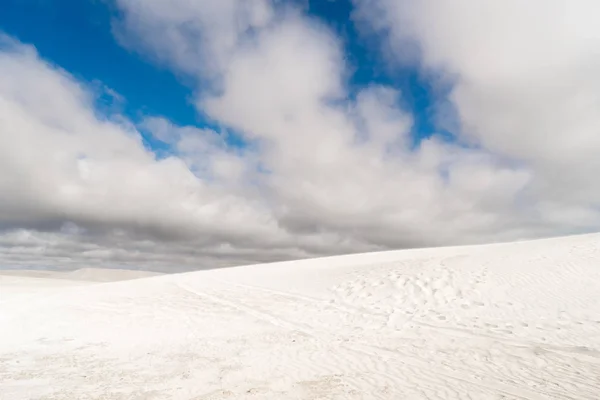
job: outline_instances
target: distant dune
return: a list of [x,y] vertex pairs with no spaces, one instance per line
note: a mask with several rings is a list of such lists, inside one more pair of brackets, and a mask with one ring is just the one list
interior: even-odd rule
[[111,269],[91,268],[82,268],[72,271],[59,271],[37,270],[0,270],[0,275],[11,276],[17,276],[35,278],[62,279],[82,281],[99,282],[113,282],[125,280],[137,279],[161,275],[160,273],[136,270]]
[[10,300],[18,300],[23,302],[32,297],[46,296],[54,292],[61,293],[63,289],[76,286],[82,286],[105,282],[114,282],[128,280],[138,279],[161,275],[163,274],[145,271],[112,269],[88,268],[83,268],[72,271],[23,270],[0,270],[0,306]]
[[97,282],[108,282],[128,280],[144,278],[162,275],[162,274],[154,272],[134,270],[108,269],[90,268],[84,268],[65,273],[64,279],[92,281]]
[[135,271],[84,269],[68,273],[19,275],[13,271],[0,273],[0,398],[13,400],[36,399],[180,399],[184,400],[253,399],[599,399],[600,387],[600,234],[595,234],[516,243],[375,253],[158,276]]

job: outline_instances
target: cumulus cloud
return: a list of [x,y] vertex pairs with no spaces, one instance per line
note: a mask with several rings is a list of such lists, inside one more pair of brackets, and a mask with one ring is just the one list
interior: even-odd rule
[[127,47],[144,52],[155,60],[183,71],[196,74],[200,72],[212,78],[216,78],[220,70],[226,67],[232,54],[243,42],[247,34],[253,30],[259,30],[270,22],[273,17],[273,10],[270,0],[257,0],[250,2],[243,0],[223,0],[177,1],[173,3],[166,1],[118,0],[117,3],[123,14],[123,18],[114,21],[113,30],[118,40]]
[[[448,10],[425,3],[362,0],[357,9],[363,21],[390,32],[389,45],[401,59],[404,43],[417,43],[424,68],[439,70],[455,80],[447,104],[456,111],[459,141],[451,143],[434,134],[414,148],[410,135],[412,118],[400,105],[402,93],[389,86],[371,85],[351,94],[346,85],[348,70],[340,41],[327,27],[297,10],[263,1],[118,0],[123,16],[113,24],[119,42],[191,79],[198,88],[197,109],[223,127],[223,131],[177,126],[162,117],[150,116],[137,125],[118,115],[103,116],[94,103],[94,91],[57,67],[43,62],[31,47],[16,42],[0,49],[0,255],[6,265],[95,265],[180,270],[383,249],[494,241],[582,231],[599,227],[600,185],[593,183],[596,116],[586,112],[596,105],[596,93],[575,72],[595,74],[584,43],[576,48],[570,62],[556,56],[552,65],[539,50],[539,65],[549,66],[540,78],[524,60],[507,60],[527,53],[512,48],[545,40],[545,30],[522,42],[497,39],[505,29],[501,22],[479,21],[467,7]],[[150,134],[170,148],[170,156],[161,158],[145,147],[140,132]],[[231,146],[226,139],[230,128],[242,135],[248,146]],[[542,84],[552,77],[563,78],[556,93]],[[510,20],[515,12],[486,9],[489,15]],[[532,112],[549,112],[548,120]],[[569,49],[570,35],[560,42]],[[499,67],[493,60],[500,58],[507,67]],[[580,28],[588,38],[593,29]]]
[[441,75],[453,85],[447,100],[455,111],[460,139],[527,166],[532,170],[532,181],[527,190],[538,203],[536,209],[541,219],[550,223],[598,228],[600,196],[600,185],[595,177],[600,169],[600,115],[596,112],[600,105],[600,27],[594,17],[600,12],[600,4],[592,0],[510,1],[476,0],[451,3],[428,1],[357,0],[357,17],[378,32],[386,32],[388,49],[398,63],[419,63],[424,70]]
[[[217,134],[211,131],[161,124],[159,120],[148,120],[145,125],[161,137],[174,141],[181,155],[160,159],[144,147],[140,134],[130,122],[116,115],[114,119],[100,118],[95,112],[92,91],[61,70],[42,61],[31,47],[12,42],[0,55],[0,227],[9,236],[20,230],[35,243],[47,239],[32,255],[43,259],[55,251],[67,238],[75,238],[73,245],[89,242],[106,247],[102,252],[110,264],[112,251],[126,250],[128,245],[146,241],[187,244],[192,254],[202,254],[202,248],[218,249],[227,246],[243,249],[250,246],[254,252],[259,248],[285,246],[277,224],[260,200],[241,196],[221,185],[241,169],[239,156],[224,149]],[[211,157],[198,161],[203,152]],[[218,177],[217,181],[210,180],[209,176]],[[57,234],[55,238],[42,233]]]

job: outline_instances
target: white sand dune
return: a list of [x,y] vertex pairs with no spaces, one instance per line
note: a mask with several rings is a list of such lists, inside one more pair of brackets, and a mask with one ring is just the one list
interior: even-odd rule
[[65,273],[64,279],[77,280],[81,280],[93,282],[112,282],[128,280],[138,279],[162,275],[162,274],[154,272],[133,270],[111,269],[89,268],[82,268],[77,270]]
[[19,301],[15,298],[0,305],[0,399],[15,399],[383,399],[600,399],[600,234],[519,243],[367,254],[180,274],[109,283],[63,285],[60,290]]
[[37,297],[45,297],[53,293],[61,293],[63,288],[67,287],[88,285],[103,282],[114,282],[126,280],[139,279],[148,277],[162,275],[160,273],[132,270],[109,269],[93,268],[84,268],[72,271],[29,270],[0,270],[0,305],[9,301],[17,301],[22,302]]
[[146,271],[132,270],[97,268],[82,268],[72,271],[31,270],[0,270],[0,276],[14,276],[34,278],[39,278],[62,279],[77,281],[102,282],[113,282],[125,280],[137,279],[161,275],[160,273]]

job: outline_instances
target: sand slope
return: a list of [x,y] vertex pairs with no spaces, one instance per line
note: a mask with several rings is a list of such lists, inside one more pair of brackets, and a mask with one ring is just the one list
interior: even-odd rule
[[380,253],[217,270],[81,286],[63,286],[58,293],[3,303],[0,309],[0,399],[478,399],[598,399],[600,391],[600,235],[587,235],[521,243]]

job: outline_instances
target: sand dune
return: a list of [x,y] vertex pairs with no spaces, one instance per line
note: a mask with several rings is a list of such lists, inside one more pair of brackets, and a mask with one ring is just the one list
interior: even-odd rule
[[0,306],[11,301],[27,302],[37,297],[47,298],[51,294],[61,294],[64,288],[95,284],[103,282],[113,282],[143,278],[162,275],[158,273],[143,271],[91,268],[84,268],[72,271],[29,270],[0,270]]
[[0,270],[0,276],[15,276],[35,278],[64,279],[78,281],[101,282],[113,282],[125,280],[137,279],[161,275],[160,273],[146,271],[115,269],[89,268],[82,268],[72,271],[31,270]]
[[[82,284],[70,278],[57,290],[24,299],[15,297],[0,306],[0,399],[499,399],[599,399],[600,387],[600,234],[519,243],[378,253],[169,275],[108,283]],[[19,278],[3,276],[2,291],[12,286],[58,285],[55,277]],[[82,272],[73,276],[99,276]]]

